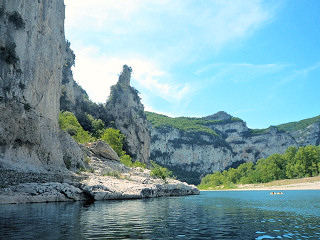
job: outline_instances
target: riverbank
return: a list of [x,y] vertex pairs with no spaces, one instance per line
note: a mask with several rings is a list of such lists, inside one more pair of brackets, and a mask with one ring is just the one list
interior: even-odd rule
[[74,201],[96,201],[122,199],[129,199],[152,198],[166,196],[171,196],[194,195],[199,194],[199,190],[195,186],[173,179],[162,179],[151,176],[151,170],[138,167],[134,168],[128,167],[121,163],[117,160],[104,157],[102,155],[106,156],[106,149],[91,149],[87,147],[83,147],[88,157],[88,163],[87,170],[83,169],[76,172],[65,170],[61,172],[52,173],[41,173],[21,172],[10,170],[0,170],[0,204],[19,203],[53,202]]
[[230,188],[226,189],[222,188],[209,189],[207,190],[218,191],[223,190],[223,191],[227,190],[228,191],[255,190],[268,190],[272,191],[281,190],[320,190],[320,176],[315,176],[317,177],[312,177],[297,179],[287,179],[274,181],[267,183],[254,184],[236,185],[235,188]]

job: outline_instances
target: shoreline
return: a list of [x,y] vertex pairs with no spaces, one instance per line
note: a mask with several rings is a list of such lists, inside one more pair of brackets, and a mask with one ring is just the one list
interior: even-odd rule
[[224,188],[219,189],[215,189],[201,190],[199,191],[272,191],[293,190],[320,190],[320,176],[315,176],[317,177],[313,177],[298,179],[289,179],[273,181],[274,182],[255,184],[237,185],[237,188],[223,189]]

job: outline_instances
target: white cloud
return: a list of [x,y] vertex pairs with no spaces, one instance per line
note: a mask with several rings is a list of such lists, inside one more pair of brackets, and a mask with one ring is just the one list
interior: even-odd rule
[[[159,39],[155,44],[172,50],[172,44],[177,49],[183,49],[187,55],[185,44],[187,43],[190,51],[194,48],[201,48],[204,44],[209,46],[214,49],[219,49],[227,43],[233,40],[237,40],[250,35],[265,24],[273,19],[277,4],[269,5],[262,1],[256,0],[244,0],[222,1],[215,0],[201,1],[201,5],[198,1],[170,0],[137,0],[133,1],[123,0],[66,0],[66,25],[68,29],[70,28],[94,32],[102,32],[106,34],[110,37],[110,34],[128,36],[129,39],[136,38],[146,35],[145,41],[149,41],[154,36],[153,42]],[[175,54],[180,50],[175,50]]]
[[237,1],[216,1],[216,7],[219,9],[216,14],[211,14],[208,18],[206,24],[209,28],[207,32],[207,36],[218,47],[223,45],[231,40],[233,40],[245,37],[262,26],[273,17],[273,12],[269,9],[264,7],[261,1],[249,1],[239,0]]
[[130,65],[133,69],[132,79],[136,81],[143,87],[149,91],[151,95],[156,95],[172,103],[177,103],[187,96],[192,90],[189,84],[176,84],[164,81],[163,78],[168,77],[168,74],[164,71],[158,68],[157,64],[148,59],[145,59],[137,57],[133,57],[124,59],[112,56],[102,55],[101,56],[98,48],[90,46],[77,51],[76,60],[76,65],[73,69],[75,80],[86,90],[93,101],[101,102],[105,102],[110,93],[110,87],[116,83],[118,79],[118,75],[121,71],[124,64]]
[[[168,0],[65,0],[66,8],[66,29],[67,35],[74,48],[76,56],[76,66],[73,70],[75,78],[88,93],[91,99],[98,102],[105,102],[109,93],[110,86],[116,83],[123,64],[127,64],[133,68],[133,80],[139,84],[139,91],[146,95],[161,97],[178,109],[185,109],[191,100],[191,94],[200,89],[202,83],[193,84],[194,78],[185,78],[183,84],[171,70],[197,61],[212,51],[219,51],[229,43],[247,37],[273,19],[274,11],[262,1],[248,0],[221,1],[215,0],[200,1]],[[220,74],[231,74],[227,68],[224,73],[221,69]],[[190,75],[187,69],[182,76]]]

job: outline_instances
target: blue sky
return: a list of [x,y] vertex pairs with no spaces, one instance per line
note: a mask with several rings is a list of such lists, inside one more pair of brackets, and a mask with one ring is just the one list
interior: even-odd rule
[[146,110],[173,116],[206,116],[222,110],[242,119],[252,128],[264,128],[270,126],[316,116],[320,114],[320,0],[261,1],[247,0],[218,1],[204,0],[65,0],[66,10],[66,38],[71,42],[71,46],[76,55],[76,64],[73,70],[75,79],[88,93],[90,98],[96,102],[105,102],[109,94],[110,86],[116,83],[123,64],[131,66],[133,70],[131,85],[139,90]]

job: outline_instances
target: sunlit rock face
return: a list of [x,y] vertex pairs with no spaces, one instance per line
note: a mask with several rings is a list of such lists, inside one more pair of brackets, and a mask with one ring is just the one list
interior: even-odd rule
[[231,115],[224,112],[219,112],[202,119],[221,121],[207,126],[216,132],[220,136],[211,136],[199,133],[195,134],[184,132],[172,127],[170,128],[155,128],[150,123],[151,137],[151,158],[158,163],[166,166],[173,170],[179,179],[186,181],[190,183],[198,184],[202,176],[215,171],[221,171],[231,167],[236,167],[240,164],[246,162],[254,162],[262,158],[266,158],[275,153],[284,153],[287,148],[291,146],[319,145],[320,141],[320,122],[314,123],[299,131],[280,131],[275,127],[271,127],[263,133],[255,134],[247,127],[245,122],[241,121],[231,121]]
[[133,160],[149,164],[150,158],[150,134],[144,111],[144,107],[140,100],[137,90],[130,86],[131,70],[128,66],[124,65],[117,84],[111,87],[111,91],[109,99],[106,106],[106,112],[110,120],[110,122],[126,136],[126,150],[133,158]]
[[[43,171],[61,168],[65,170],[65,164],[63,160],[65,153],[58,138],[62,135],[64,144],[70,143],[60,131],[58,124],[59,106],[62,76],[62,69],[64,62],[66,48],[64,30],[64,20],[65,8],[63,0],[48,1],[44,0],[35,1],[19,0],[1,0],[0,5],[0,114],[0,167],[5,168],[38,171]],[[81,153],[75,155],[81,158]]]

